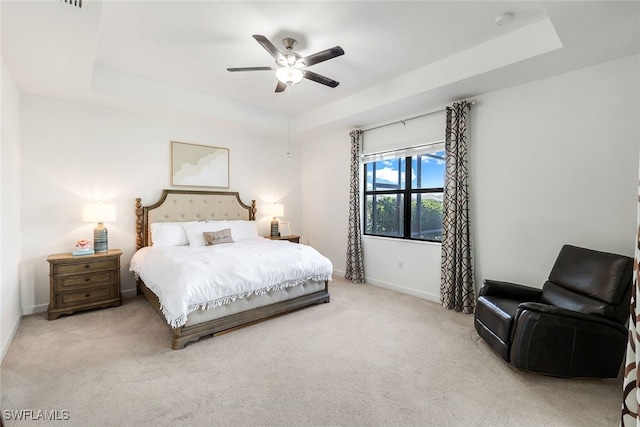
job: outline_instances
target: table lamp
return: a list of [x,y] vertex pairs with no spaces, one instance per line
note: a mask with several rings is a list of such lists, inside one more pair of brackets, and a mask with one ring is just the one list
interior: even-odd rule
[[277,218],[284,216],[284,209],[283,204],[274,203],[272,204],[267,204],[265,207],[265,215],[273,217],[271,224],[271,229],[270,236],[275,237],[279,236],[279,224]]
[[115,204],[91,203],[86,203],[83,208],[82,221],[85,222],[97,222],[97,226],[94,230],[94,250],[96,253],[107,252],[108,248],[108,232],[103,223],[106,222],[112,222],[116,220],[115,208]]

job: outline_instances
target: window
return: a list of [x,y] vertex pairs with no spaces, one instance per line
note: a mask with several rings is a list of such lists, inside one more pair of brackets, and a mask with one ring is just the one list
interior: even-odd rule
[[440,242],[442,237],[442,208],[445,164],[444,142],[430,145],[367,155],[364,156],[364,180],[365,184],[364,195],[364,234],[407,239]]

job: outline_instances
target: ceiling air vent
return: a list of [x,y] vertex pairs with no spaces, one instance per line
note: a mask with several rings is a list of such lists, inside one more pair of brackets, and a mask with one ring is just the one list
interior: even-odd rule
[[70,5],[81,9],[83,5],[83,1],[81,0],[59,0]]

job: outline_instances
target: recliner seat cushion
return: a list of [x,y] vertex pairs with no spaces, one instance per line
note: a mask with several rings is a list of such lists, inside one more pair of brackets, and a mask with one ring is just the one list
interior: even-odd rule
[[513,322],[516,315],[520,301],[494,296],[487,296],[485,295],[478,298],[476,309],[476,318],[481,320],[484,325],[504,342],[510,345]]

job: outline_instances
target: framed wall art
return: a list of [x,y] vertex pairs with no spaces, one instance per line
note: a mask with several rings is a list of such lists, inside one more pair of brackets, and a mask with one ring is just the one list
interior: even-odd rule
[[217,147],[171,141],[172,181],[172,185],[177,186],[186,186],[229,187],[229,149]]

